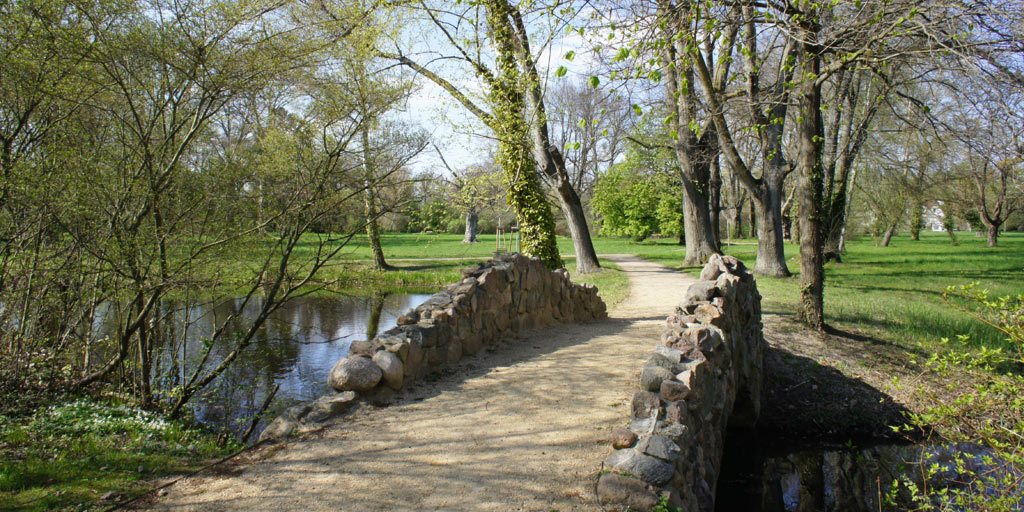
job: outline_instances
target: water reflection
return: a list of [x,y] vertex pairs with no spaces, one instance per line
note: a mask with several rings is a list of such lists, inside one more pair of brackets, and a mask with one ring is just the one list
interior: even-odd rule
[[[962,443],[942,446],[910,445],[881,445],[864,448],[834,449],[811,449],[779,454],[764,454],[754,446],[727,453],[717,491],[716,509],[720,511],[783,512],[864,512],[886,510],[905,510],[913,505],[907,488],[903,485],[889,498],[893,481],[912,481],[919,488],[962,488],[979,473],[997,477],[1010,476],[1009,481],[1020,481],[1021,473],[1013,465],[995,459],[991,451],[978,445]],[[928,478],[927,486],[922,485],[923,468],[935,467],[940,470]],[[990,490],[972,489],[972,493],[984,494]],[[1023,497],[1017,489],[1013,495]],[[963,509],[952,505],[951,510]]]
[[[429,295],[376,294],[364,297],[338,296],[297,298],[273,313],[257,334],[252,344],[244,350],[230,368],[193,400],[192,409],[198,421],[239,433],[243,432],[275,386],[280,386],[268,410],[272,415],[297,402],[315,399],[327,391],[326,376],[331,367],[346,354],[352,341],[375,336],[378,330],[388,328],[404,310],[422,303]],[[154,388],[166,396],[187,381],[203,356],[209,338],[217,327],[233,316],[228,332],[244,330],[258,314],[262,305],[258,300],[245,304],[241,298],[190,304],[168,301],[160,305],[159,323],[153,326],[159,338],[154,345],[160,348],[154,362]],[[234,347],[229,339],[213,345],[205,367],[211,368],[224,359]],[[98,338],[114,331],[112,325],[116,319],[112,311],[100,316],[94,329]]]

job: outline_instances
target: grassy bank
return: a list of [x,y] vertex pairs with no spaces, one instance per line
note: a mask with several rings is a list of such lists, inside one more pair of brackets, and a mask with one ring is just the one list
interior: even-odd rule
[[[942,338],[968,333],[976,346],[998,347],[1004,345],[1004,335],[943,302],[941,295],[945,288],[975,282],[995,295],[1024,294],[1024,234],[1010,233],[1001,238],[999,247],[987,248],[983,238],[961,235],[959,246],[952,246],[945,234],[924,233],[920,241],[911,241],[908,236],[895,237],[889,247],[878,247],[868,238],[851,242],[842,262],[826,264],[825,310],[827,322],[844,330],[855,330],[882,337],[910,348],[933,345]],[[795,311],[799,293],[799,275],[788,279],[758,278],[765,312],[790,314]],[[727,251],[749,263],[753,263],[756,246],[733,246]],[[798,247],[787,245],[786,250],[791,272],[799,273]]]
[[619,267],[610,261],[603,259],[599,259],[603,271],[579,276],[576,272],[576,263],[574,259],[568,259],[565,263],[573,281],[583,283],[592,284],[598,288],[598,294],[610,309],[625,299],[629,292],[629,286],[628,279]]
[[63,509],[87,510],[107,508],[119,501],[141,494],[151,489],[159,479],[197,469],[213,459],[222,457],[240,449],[240,445],[231,441],[219,442],[217,435],[201,429],[187,428],[181,423],[168,421],[151,412],[111,402],[77,399],[37,410],[32,416],[17,418],[0,417],[0,509],[25,511]]

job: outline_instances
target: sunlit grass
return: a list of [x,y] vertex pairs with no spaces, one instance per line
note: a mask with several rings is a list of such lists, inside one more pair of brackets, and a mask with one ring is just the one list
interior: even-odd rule
[[598,289],[598,294],[605,303],[609,310],[626,298],[629,293],[629,285],[627,276],[618,266],[608,260],[600,259],[602,270],[595,273],[580,275],[576,274],[576,265],[575,260],[570,259],[566,261],[566,268],[570,273],[571,279],[575,282],[595,285]]
[[[954,247],[943,233],[923,233],[921,241],[911,241],[908,236],[895,236],[889,247],[877,247],[871,238],[850,241],[841,263],[832,262],[826,265],[825,309],[827,322],[837,327],[881,336],[888,340],[916,349],[920,343],[930,346],[945,337],[952,338],[959,334],[969,334],[974,344],[991,347],[1003,346],[1004,341],[1001,333],[954,309],[942,301],[941,294],[947,287],[976,282],[995,295],[1024,294],[1024,233],[1006,233],[999,239],[999,248],[985,248],[985,240],[968,233],[958,233],[959,245]],[[786,279],[757,277],[764,312],[786,315],[795,314],[798,305],[800,264],[798,245],[785,244],[787,263],[794,276]],[[700,272],[698,267],[681,267],[683,253],[665,240],[633,245],[634,251],[629,251],[631,242],[598,240],[598,252],[627,252],[693,273]],[[752,239],[725,248],[725,252],[736,256],[752,268],[757,246]]]
[[[976,344],[998,347],[1002,342],[1000,334],[946,305],[940,298],[944,288],[976,281],[995,294],[1024,293],[1024,233],[1005,233],[998,248],[985,248],[985,239],[959,232],[960,245],[952,246],[944,233],[923,233],[921,241],[910,241],[908,236],[895,236],[889,247],[877,247],[870,237],[850,241],[842,263],[829,263],[826,267],[826,318],[831,325],[873,333],[910,346],[960,334],[970,334]],[[338,259],[323,270],[317,280],[343,291],[374,289],[430,291],[460,278],[459,269],[490,258],[495,248],[495,234],[481,234],[479,244],[462,244],[462,234],[383,234],[384,254],[399,271],[377,272],[369,268],[371,254],[364,237],[354,237],[341,251]],[[700,269],[680,266],[686,251],[675,238],[653,239],[637,242],[627,239],[596,237],[594,243],[598,254],[630,254],[694,273]],[[787,315],[795,314],[798,296],[799,253],[797,245],[785,244],[787,262],[795,277],[786,279],[758,278],[765,312]],[[605,301],[613,304],[629,293],[624,275],[617,285],[612,273],[584,278],[598,286]],[[752,268],[756,252],[756,240],[739,238],[725,248],[725,253],[737,256]],[[574,264],[572,243],[568,237],[558,237],[558,245],[571,271]],[[315,240],[311,237],[298,251],[311,251]],[[400,261],[404,259],[431,259],[427,261]]]

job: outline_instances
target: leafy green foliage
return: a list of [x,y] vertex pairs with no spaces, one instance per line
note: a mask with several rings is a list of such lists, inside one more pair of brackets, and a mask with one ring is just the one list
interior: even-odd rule
[[644,162],[638,158],[627,158],[626,162],[618,164],[599,176],[595,184],[591,207],[601,218],[601,233],[610,236],[627,236],[638,241],[645,239],[654,233],[670,236],[678,235],[681,228],[680,221],[682,213],[681,189],[674,179],[663,173],[652,173],[642,168]]
[[[919,390],[931,405],[924,411],[910,415],[911,423],[918,428],[939,430],[945,442],[975,443],[980,449],[950,450],[950,456],[940,457],[937,449],[928,448],[922,456],[920,477],[904,476],[889,492],[891,502],[902,484],[918,510],[981,510],[1004,511],[1019,510],[1024,501],[1024,482],[1019,478],[1024,472],[1024,379],[1020,371],[1024,366],[1024,294],[994,297],[974,283],[947,289],[942,298],[950,305],[1005,334],[1008,347],[967,350],[951,347],[948,338],[942,340],[943,352],[933,353],[925,363],[928,372],[946,384],[945,395]],[[969,336],[960,335],[961,345],[969,344]],[[951,473],[956,475],[955,481],[948,481]]]

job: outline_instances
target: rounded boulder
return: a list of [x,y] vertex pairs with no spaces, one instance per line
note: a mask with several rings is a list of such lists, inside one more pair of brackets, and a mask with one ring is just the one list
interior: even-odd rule
[[365,357],[351,356],[339,360],[329,373],[328,384],[337,391],[348,391],[367,392],[371,390],[381,381],[383,374],[381,368],[370,359]]
[[391,388],[397,390],[402,387],[404,370],[403,365],[399,357],[392,353],[387,351],[379,351],[374,354],[372,360],[381,370],[383,379],[386,385]]

